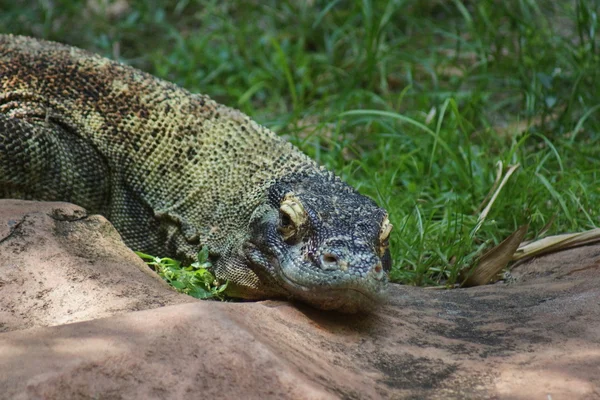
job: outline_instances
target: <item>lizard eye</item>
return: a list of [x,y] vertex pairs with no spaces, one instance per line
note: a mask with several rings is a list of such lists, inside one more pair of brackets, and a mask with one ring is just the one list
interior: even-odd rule
[[284,240],[287,240],[293,237],[298,233],[300,228],[306,220],[307,216],[303,206],[297,198],[292,194],[288,194],[281,203],[279,211],[280,217],[280,224],[278,230],[282,235]]
[[389,220],[387,216],[382,223],[380,231],[379,242],[379,250],[380,256],[383,256],[385,252],[389,246],[389,240],[390,234],[393,228],[393,226]]

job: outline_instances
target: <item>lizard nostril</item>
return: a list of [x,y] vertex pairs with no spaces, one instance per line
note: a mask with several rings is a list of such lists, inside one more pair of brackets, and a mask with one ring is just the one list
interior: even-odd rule
[[330,253],[326,253],[322,255],[322,261],[326,264],[333,264],[337,263],[338,259],[334,254]]
[[383,268],[381,264],[377,264],[374,269],[374,272],[378,274],[382,272]]
[[328,252],[321,255],[321,267],[325,270],[337,270],[339,269],[343,271],[348,271],[348,264],[346,260],[342,259],[333,253]]

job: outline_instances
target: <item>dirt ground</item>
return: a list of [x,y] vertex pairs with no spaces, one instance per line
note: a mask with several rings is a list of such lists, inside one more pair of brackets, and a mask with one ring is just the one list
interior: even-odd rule
[[69,204],[0,200],[0,399],[134,399],[138,398],[361,399],[600,399],[600,246],[588,246],[538,258],[513,269],[514,282],[457,290],[437,290],[391,285],[390,301],[369,315],[348,316],[281,301],[234,303],[200,301],[174,292],[152,273],[122,242],[113,227],[101,217],[87,215],[83,209]]

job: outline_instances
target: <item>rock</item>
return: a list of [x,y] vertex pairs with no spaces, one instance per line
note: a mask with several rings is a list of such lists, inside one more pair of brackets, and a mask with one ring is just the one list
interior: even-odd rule
[[47,203],[16,200],[0,200],[0,332],[40,326],[50,326],[99,318],[129,311],[149,309],[164,305],[194,301],[194,299],[175,292],[143,263],[140,258],[124,245],[118,233],[106,219],[97,215],[90,216],[80,207],[65,203]]
[[[455,290],[436,290],[392,285],[390,302],[369,315],[349,316],[315,310],[303,305],[277,301],[246,303],[201,302],[176,294],[142,269],[146,268],[119,242],[117,233],[101,218],[83,214],[80,208],[63,204],[0,201],[0,279],[6,283],[0,289],[0,321],[13,331],[0,334],[0,398],[20,399],[41,398],[135,398],[354,399],[402,398],[455,399],[588,399],[600,397],[600,246],[588,246],[544,257],[519,266],[512,272],[516,282]],[[35,298],[43,288],[59,291],[55,298],[50,291]],[[15,280],[24,286],[17,291]],[[103,299],[99,306],[92,298]]]

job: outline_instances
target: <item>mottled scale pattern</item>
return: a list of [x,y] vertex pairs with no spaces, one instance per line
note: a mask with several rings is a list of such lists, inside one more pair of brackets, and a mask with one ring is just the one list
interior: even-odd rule
[[[260,201],[263,184],[295,169],[318,168],[311,160],[265,128],[260,126],[240,112],[216,103],[206,96],[194,95],[183,89],[139,71],[88,52],[59,44],[22,37],[0,36],[0,124],[14,124],[15,117],[22,121],[24,133],[31,132],[29,126],[35,126],[35,138],[19,137],[15,144],[10,137],[0,136],[5,146],[40,146],[43,151],[21,152],[18,148],[8,149],[8,154],[39,154],[41,159],[34,166],[47,171],[22,173],[15,167],[22,164],[16,159],[0,159],[0,175],[5,182],[0,192],[3,197],[17,196],[47,200],[69,200],[104,215],[113,222],[130,247],[160,255],[191,247],[175,228],[185,218],[189,237],[203,237],[215,251],[229,242],[228,236],[238,231],[240,220],[247,220],[250,212]],[[88,164],[90,177],[84,180],[72,179],[75,189],[67,197],[53,188],[64,186],[59,182],[28,182],[30,178],[67,179],[73,170],[74,163],[61,157],[59,143],[51,143],[57,135],[56,127],[65,135],[59,139],[68,148],[63,157],[71,154],[71,144],[79,135],[85,143],[77,164]],[[88,181],[97,179],[102,189],[95,195],[87,195]],[[110,171],[111,182],[102,182],[105,170]],[[149,216],[159,212],[160,226]],[[106,187],[111,187],[110,197],[103,194]],[[192,257],[198,246],[192,246]],[[165,248],[169,241],[175,245]]]
[[[307,264],[288,273],[318,287],[329,287],[331,283],[342,282],[353,290],[378,292],[388,279],[370,270],[383,262],[375,254],[378,250],[377,235],[386,213],[291,145],[238,111],[216,103],[207,96],[195,94],[133,68],[69,46],[20,36],[0,35],[0,198],[16,198],[69,201],[108,217],[131,248],[156,255],[193,259],[202,245],[207,245],[216,264],[216,275],[240,288],[239,294],[251,298],[277,294],[294,297],[295,285],[279,271],[297,262]],[[277,233],[279,204],[288,192],[296,190],[308,206],[314,206],[312,236],[303,238],[300,244],[285,244]],[[326,251],[356,260],[356,268],[335,276],[318,266],[318,257]],[[305,298],[310,291],[303,282],[297,297]],[[338,237],[342,244],[328,244],[326,235]],[[335,217],[343,234],[333,229]],[[373,273],[378,279],[363,283]],[[304,251],[291,258],[295,248]]]

